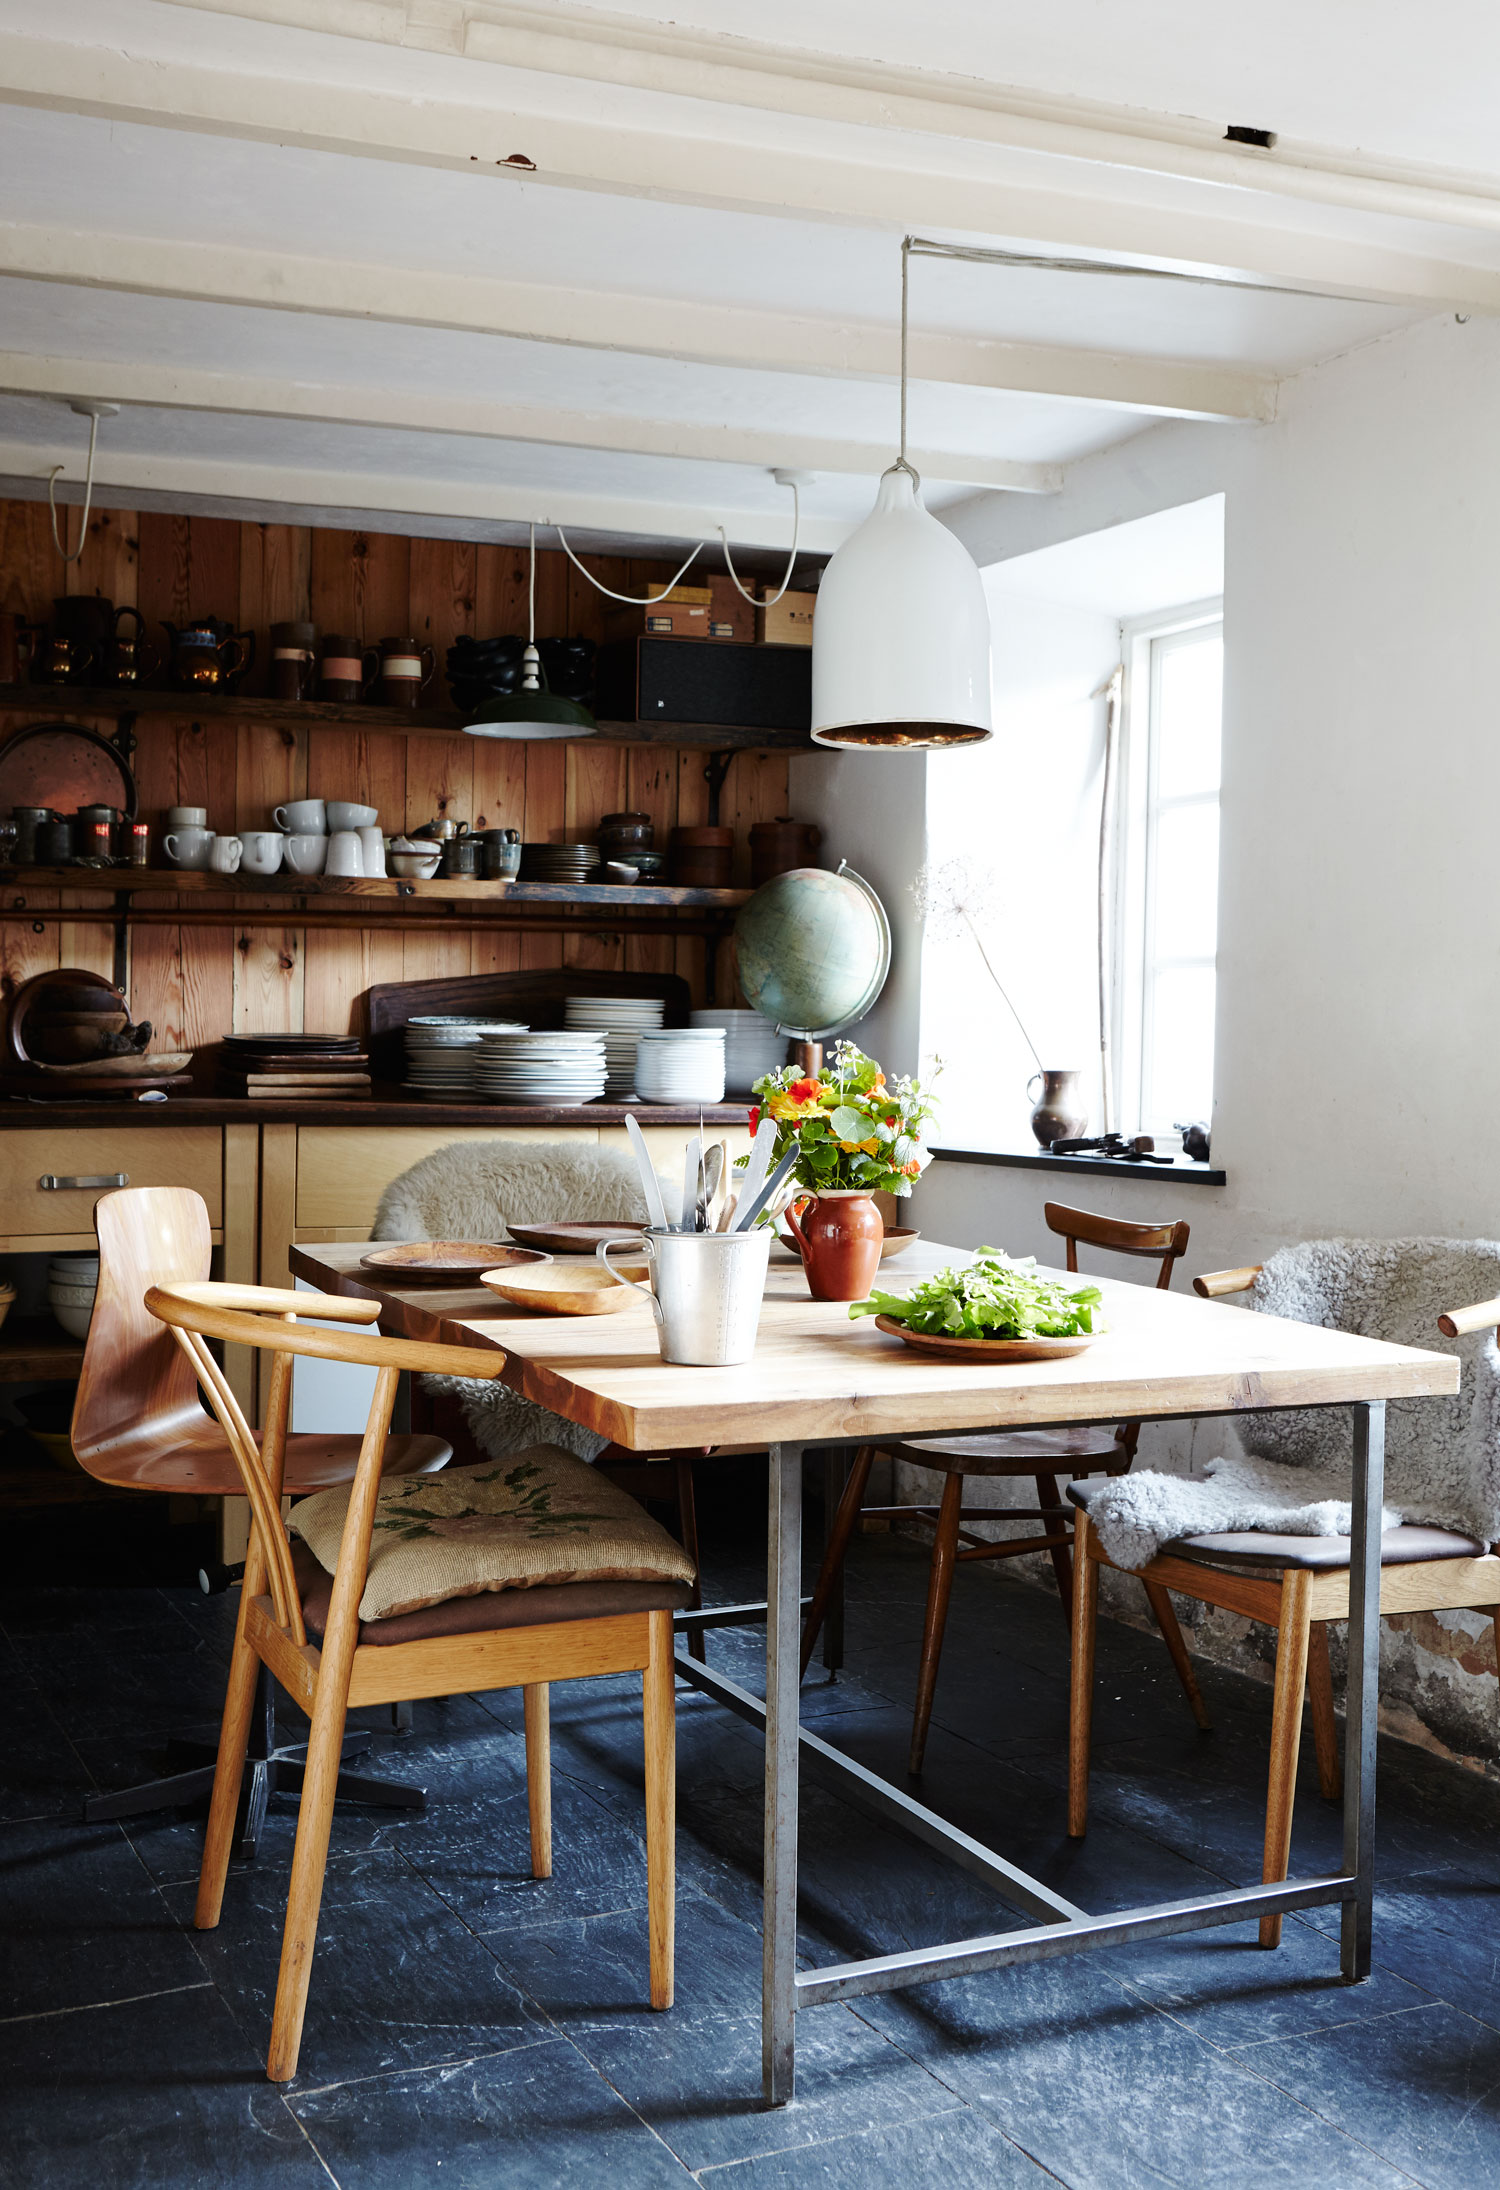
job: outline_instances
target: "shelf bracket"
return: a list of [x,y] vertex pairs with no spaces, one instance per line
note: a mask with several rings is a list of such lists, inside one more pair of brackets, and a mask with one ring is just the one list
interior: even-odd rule
[[712,755],[702,771],[709,788],[707,821],[710,827],[718,826],[720,821],[720,799],[725,780],[736,755],[734,749]]
[[118,717],[114,731],[110,735],[109,742],[113,744],[123,760],[128,764],[137,747],[138,742],[134,733],[138,714],[133,710],[125,710]]
[[121,993],[128,993],[129,973],[129,935],[128,916],[130,908],[130,895],[118,890],[112,893],[112,983]]

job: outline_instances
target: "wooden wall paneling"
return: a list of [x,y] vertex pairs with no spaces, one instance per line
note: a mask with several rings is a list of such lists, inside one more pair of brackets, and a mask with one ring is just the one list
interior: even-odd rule
[[29,502],[7,499],[0,501],[0,609],[20,613],[34,624],[50,621],[52,598],[63,591],[65,569],[53,546],[47,502]]
[[[666,857],[677,813],[677,755],[671,748],[643,745],[626,748],[626,785],[624,803],[627,810],[650,813],[655,827],[655,849]],[[671,935],[627,937],[624,948],[624,967],[630,972],[669,973],[675,971],[675,945]]]
[[476,623],[479,548],[473,543],[445,540],[413,539],[410,544],[410,634],[419,646],[431,646],[436,658],[436,675],[421,697],[421,705],[452,705],[445,668],[447,650],[460,634],[477,636]]
[[[570,841],[594,841],[603,814],[624,810],[627,783],[626,750],[587,741],[565,746],[564,835]],[[624,938],[602,921],[599,930],[567,935],[563,939],[563,964],[612,971],[623,968]]]
[[[135,512],[95,509],[91,514],[80,558],[64,567],[63,590],[69,595],[98,595],[118,605],[137,605],[139,565],[139,517]],[[68,530],[64,536],[71,547],[77,532],[77,512],[67,512]],[[161,650],[158,635],[147,634],[147,643]],[[43,506],[40,513],[46,522],[49,514]],[[49,529],[46,545],[52,548]]]
[[[704,773],[705,755],[699,751],[680,749],[676,752],[677,768],[677,826],[689,827],[706,825],[708,818],[708,786]],[[706,1002],[706,962],[704,941],[700,936],[683,935],[672,939],[674,958],[673,970],[690,982],[695,1006]],[[725,993],[718,993],[716,1000],[722,1004],[727,1000]]]
[[[525,813],[521,831],[525,842],[562,841],[566,796],[566,750],[560,742],[540,741],[525,744],[526,774]],[[562,935],[521,934],[519,964],[522,969],[560,966],[563,962]]]
[[263,695],[269,691],[270,650],[269,629],[272,622],[311,620],[311,571],[312,535],[309,527],[246,522],[240,525],[239,597],[238,620],[241,629],[257,633],[257,654],[250,676],[241,682],[240,691]]
[[[258,633],[259,649],[252,680],[241,688],[265,693],[269,680],[269,629],[271,622],[312,618],[312,534],[309,528],[248,522],[241,525],[239,626]],[[248,921],[234,936],[234,1031],[301,1031],[303,1027],[305,958],[302,931],[295,927],[277,928]],[[234,826],[240,830],[273,828],[275,806],[307,795],[309,733],[289,708],[287,721],[273,725],[240,725],[235,750]]]
[[[438,671],[425,696],[432,705],[448,697],[444,666],[448,647],[459,633],[473,631],[477,588],[477,548],[473,543],[416,539],[410,541],[408,630],[419,646],[433,647]],[[408,828],[438,817],[464,820],[477,827],[474,781],[475,741],[461,735],[451,738],[425,737],[409,741],[406,757],[406,819]],[[471,970],[471,941],[467,930],[433,937],[409,935],[402,939],[404,978],[410,980],[465,975]]]

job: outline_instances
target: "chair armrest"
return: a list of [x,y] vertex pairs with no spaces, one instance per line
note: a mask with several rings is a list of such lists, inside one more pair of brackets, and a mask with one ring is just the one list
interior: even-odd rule
[[314,1316],[322,1320],[369,1324],[377,1322],[381,1313],[381,1302],[307,1291],[214,1281],[178,1281],[166,1290],[176,1297],[200,1305],[256,1314]]
[[1500,1299],[1492,1299],[1450,1311],[1438,1316],[1438,1329],[1446,1336],[1452,1338],[1464,1335],[1489,1327],[1500,1326]]
[[1193,1279],[1193,1290],[1200,1298],[1213,1299],[1248,1290],[1261,1272],[1262,1265],[1253,1265],[1204,1274]]
[[[214,1297],[221,1289],[211,1283],[149,1288],[144,1297],[145,1307],[163,1323],[231,1343],[247,1344],[264,1351],[350,1363],[363,1366],[444,1374],[471,1380],[491,1380],[502,1374],[507,1358],[501,1350],[395,1338],[368,1331],[333,1331],[228,1307]],[[297,1302],[296,1313],[321,1313],[328,1297],[312,1293],[271,1293],[271,1300]],[[261,1288],[243,1288],[246,1293],[267,1297]],[[374,1305],[333,1301],[346,1308]]]

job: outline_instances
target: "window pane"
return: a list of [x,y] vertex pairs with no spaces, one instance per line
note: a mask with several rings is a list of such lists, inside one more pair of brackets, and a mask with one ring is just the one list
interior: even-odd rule
[[1208,801],[1164,810],[1158,817],[1152,852],[1154,916],[1151,949],[1153,959],[1212,958],[1215,951],[1219,821],[1217,803]]
[[1166,799],[1214,791],[1219,784],[1222,687],[1222,637],[1216,628],[1204,634],[1191,633],[1155,641],[1158,715],[1157,728],[1156,797]]
[[1211,1117],[1215,987],[1213,967],[1182,967],[1162,970],[1150,985],[1145,1123],[1148,1129],[1160,1130],[1176,1122]]

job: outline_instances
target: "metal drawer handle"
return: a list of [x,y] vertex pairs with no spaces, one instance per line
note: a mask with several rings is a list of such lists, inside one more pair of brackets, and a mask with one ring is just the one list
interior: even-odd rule
[[71,1175],[43,1174],[36,1183],[41,1191],[52,1191],[121,1188],[128,1186],[128,1173],[118,1172],[110,1174]]

